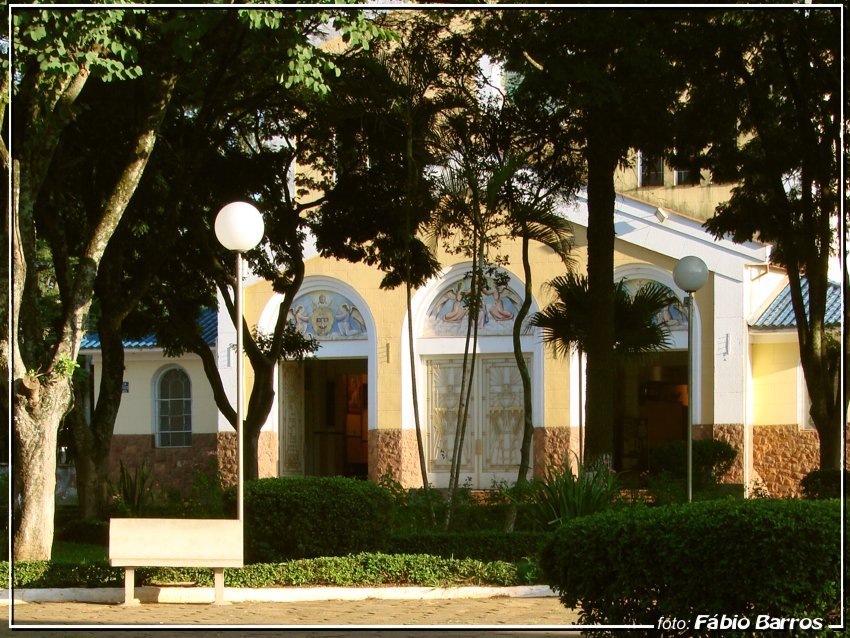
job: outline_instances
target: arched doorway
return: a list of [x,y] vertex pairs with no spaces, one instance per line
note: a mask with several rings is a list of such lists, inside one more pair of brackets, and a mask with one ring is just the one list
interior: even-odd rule
[[[319,350],[304,362],[282,362],[278,370],[280,475],[337,475],[364,478],[368,475],[368,431],[375,428],[375,407],[377,403],[375,354],[376,348],[374,319],[366,303],[354,289],[338,280],[325,277],[307,277],[291,305],[290,321],[302,334],[317,339],[321,344]],[[274,323],[280,301],[278,296],[270,301],[261,317],[260,326]]]
[[[649,452],[670,442],[687,440],[688,384],[688,316],[680,306],[673,303],[659,313],[657,321],[666,321],[670,330],[669,348],[651,354],[620,362],[616,375],[615,432],[614,466],[619,471],[639,473],[649,468]],[[625,279],[629,290],[636,290],[645,283],[654,282],[664,286],[681,302],[685,295],[675,286],[671,274],[657,267],[643,264],[621,267],[615,274],[616,280]],[[701,394],[700,389],[699,352],[695,352],[693,363],[695,386],[690,396],[698,410]],[[697,310],[693,319],[696,336],[699,340],[699,318]]]
[[[438,488],[448,486],[459,410],[466,406],[468,413],[460,473],[460,483],[476,489],[493,487],[494,482],[515,481],[519,464],[524,420],[522,381],[513,352],[512,331],[516,314],[521,302],[523,287],[520,281],[508,271],[488,280],[481,311],[476,319],[479,333],[469,406],[459,405],[461,381],[464,376],[463,362],[468,312],[462,301],[469,288],[468,274],[470,265],[466,263],[454,266],[418,293],[413,300],[413,325],[416,338],[414,358],[420,402],[420,418],[426,443],[426,459],[429,481]],[[532,375],[533,417],[536,425],[542,412],[542,344],[527,328],[521,338],[522,353]],[[407,343],[403,347],[403,388],[411,388]],[[412,403],[406,398],[411,394],[405,390],[404,424],[412,423]]]

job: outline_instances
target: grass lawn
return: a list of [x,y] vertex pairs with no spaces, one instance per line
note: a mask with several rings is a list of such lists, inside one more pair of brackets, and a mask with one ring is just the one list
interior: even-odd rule
[[59,563],[68,563],[81,564],[107,560],[108,556],[106,547],[101,545],[91,544],[85,544],[62,541],[54,541],[52,552],[52,561]]

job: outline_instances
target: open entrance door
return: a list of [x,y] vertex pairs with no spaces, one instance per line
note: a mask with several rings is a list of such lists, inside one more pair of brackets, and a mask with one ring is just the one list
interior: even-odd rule
[[367,359],[319,359],[306,361],[304,367],[305,474],[315,476],[341,476],[366,478],[368,474],[368,412]]
[[626,364],[618,373],[616,396],[620,397],[615,408],[616,421],[614,466],[618,471],[641,472],[648,469],[649,450],[675,441],[686,440],[688,400],[687,371],[688,360],[686,351],[667,351],[654,354],[651,363],[641,364]]

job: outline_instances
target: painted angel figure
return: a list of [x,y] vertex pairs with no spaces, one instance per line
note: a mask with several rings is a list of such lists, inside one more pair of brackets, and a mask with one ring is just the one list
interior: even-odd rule
[[[359,310],[353,305],[349,306],[347,303],[343,303],[339,305],[341,311],[336,317],[341,330],[345,336],[349,336],[361,334],[366,331],[366,327],[365,320]],[[341,326],[345,326],[344,330]]]
[[288,322],[294,325],[298,331],[303,335],[305,334],[310,321],[310,316],[304,311],[304,306],[299,304],[294,311],[290,308],[287,317]]
[[458,282],[454,287],[450,288],[445,291],[436,311],[433,316],[439,320],[442,313],[442,321],[453,322],[459,322],[466,315],[467,311],[466,307],[462,304],[463,296],[462,288],[463,282]]
[[496,321],[504,321],[513,319],[514,312],[507,310],[504,305],[503,297],[508,299],[516,308],[519,305],[518,300],[506,286],[493,283],[492,287],[484,288],[483,293],[492,297],[494,302],[488,308],[489,313]]

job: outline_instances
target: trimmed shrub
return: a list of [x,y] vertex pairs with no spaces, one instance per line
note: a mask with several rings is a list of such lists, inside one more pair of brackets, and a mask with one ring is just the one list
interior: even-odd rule
[[[689,626],[686,631],[667,635],[709,636],[704,624],[701,631],[693,624],[698,614],[738,615],[755,621],[759,614],[788,618],[828,618],[838,610],[840,587],[839,543],[840,531],[840,509],[836,501],[797,501],[761,500],[741,501],[727,500],[652,508],[629,508],[577,519],[557,531],[541,552],[543,579],[557,591],[564,606],[580,608],[581,624],[642,624],[657,627],[661,618],[687,619]],[[656,630],[635,635],[657,636]]]
[[384,551],[390,554],[426,554],[448,558],[468,558],[486,561],[498,561],[517,562],[537,556],[548,535],[538,532],[516,532],[476,531],[472,532],[425,532],[401,534],[394,534],[389,540]]
[[[703,487],[715,484],[731,469],[737,455],[736,451],[727,441],[715,439],[704,439],[692,441],[692,460],[694,487]],[[657,474],[665,473],[677,479],[687,479],[687,454],[686,441],[676,441],[656,448],[650,449],[649,454],[649,463],[652,473]]]
[[390,530],[393,503],[387,492],[371,482],[339,477],[281,477],[245,482],[245,559],[247,563],[264,562],[277,562],[289,559],[344,555],[357,552],[378,550],[384,546]]
[[[800,487],[804,497],[808,499],[835,499],[840,498],[840,491],[842,475],[842,470],[819,469],[808,473],[800,482]],[[843,474],[846,490],[850,489],[850,472],[844,470]],[[845,491],[845,498],[848,493]]]
[[393,555],[377,553],[362,553],[341,557],[327,557],[294,561],[271,565],[251,565],[238,570],[226,570],[225,583],[232,586],[256,587],[274,585],[288,585],[373,586],[377,585],[446,586],[480,585],[509,586],[532,584],[539,574],[522,566],[502,561],[486,562],[469,559],[452,559],[423,555]]
[[[107,561],[102,561],[83,564],[59,563],[47,561],[20,561],[14,563],[12,581],[13,587],[46,588],[87,587],[117,587],[122,586],[124,578],[124,569],[120,567],[110,567]],[[9,563],[1,563],[0,568],[0,574],[5,580],[9,567]]]
[[[472,559],[452,559],[423,555],[396,555],[360,553],[343,557],[330,557],[248,565],[242,568],[225,569],[225,584],[230,587],[318,586],[326,585],[347,586],[402,585],[425,586],[452,586],[475,585],[512,586],[539,583],[539,569],[536,563],[485,562]],[[89,587],[121,587],[123,582],[123,568],[110,566],[105,561],[94,564],[76,565],[32,561],[15,563],[13,585],[18,588]],[[212,586],[213,570],[204,568],[181,568],[145,567],[136,570],[136,586],[194,583],[199,586]],[[6,583],[9,562],[1,562],[0,577]]]

